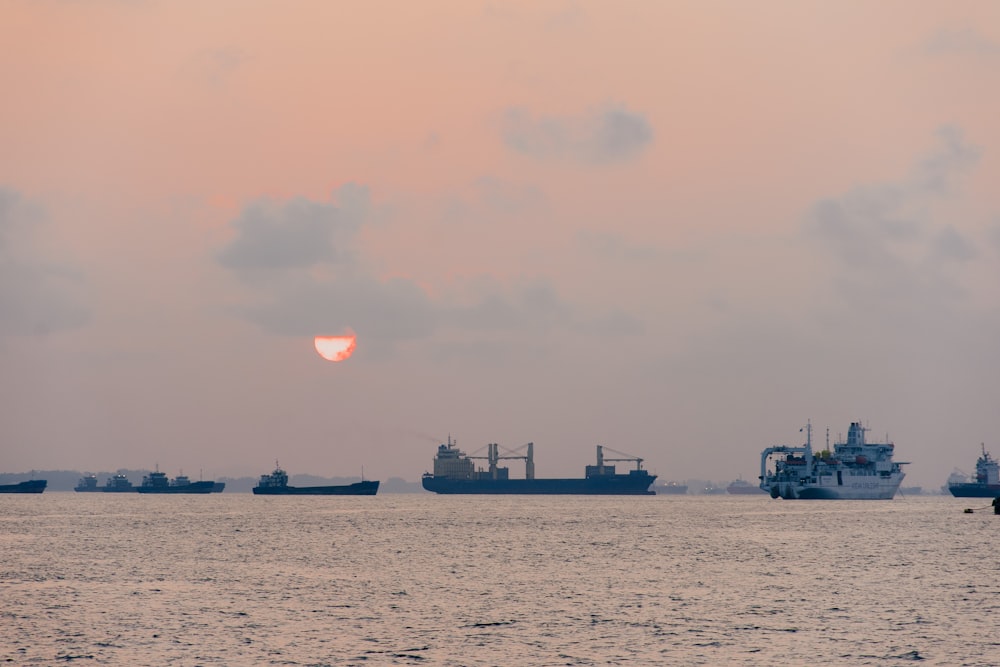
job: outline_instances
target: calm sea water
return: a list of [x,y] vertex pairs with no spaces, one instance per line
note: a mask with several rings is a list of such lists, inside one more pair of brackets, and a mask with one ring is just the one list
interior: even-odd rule
[[381,495],[373,497],[260,498],[247,494],[156,496],[48,493],[38,496],[0,496],[0,660],[9,664],[180,665],[892,665],[995,665],[1000,663],[1000,566],[996,557],[1000,520],[987,510],[965,513],[990,501],[919,496],[888,501],[782,501],[763,496],[580,497]]

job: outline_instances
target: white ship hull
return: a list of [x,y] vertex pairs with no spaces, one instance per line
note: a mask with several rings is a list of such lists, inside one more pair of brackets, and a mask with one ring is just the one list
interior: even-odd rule
[[803,484],[776,480],[772,481],[766,480],[761,484],[761,488],[775,498],[794,499],[889,500],[894,497],[906,474],[900,473],[886,477],[867,475],[841,475],[843,484],[839,484],[835,475],[826,475],[818,477],[816,483]]

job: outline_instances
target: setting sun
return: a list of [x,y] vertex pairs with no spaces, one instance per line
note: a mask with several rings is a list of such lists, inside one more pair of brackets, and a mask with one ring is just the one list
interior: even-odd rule
[[315,349],[324,359],[335,362],[345,360],[351,356],[356,347],[356,335],[346,335],[344,336],[316,336],[314,340]]

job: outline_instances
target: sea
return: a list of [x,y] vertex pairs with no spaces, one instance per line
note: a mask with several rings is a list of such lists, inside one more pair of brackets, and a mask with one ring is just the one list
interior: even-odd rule
[[183,496],[48,492],[41,495],[0,495],[0,662],[17,665],[753,665],[1000,665],[1000,521],[984,499],[897,495],[893,501],[786,501],[765,496],[439,496],[428,494],[382,494],[372,497],[264,497],[235,493]]

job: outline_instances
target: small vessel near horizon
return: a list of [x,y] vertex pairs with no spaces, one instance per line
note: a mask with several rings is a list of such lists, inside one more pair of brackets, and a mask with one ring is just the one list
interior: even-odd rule
[[93,474],[89,474],[82,477],[74,489],[77,492],[96,492],[127,493],[136,492],[137,488],[133,485],[124,473],[119,472],[108,478],[104,486],[99,486],[97,476]]
[[270,474],[261,475],[259,482],[252,490],[254,495],[346,495],[363,496],[376,495],[379,487],[380,481],[363,480],[359,482],[345,485],[335,485],[300,487],[288,486],[288,474],[276,463],[276,469]]
[[144,476],[141,484],[137,489],[138,493],[149,494],[205,494],[214,492],[218,484],[213,481],[201,481],[193,482],[186,476],[181,474],[173,479],[168,480],[166,473],[160,472],[158,469]]
[[[624,458],[604,458],[604,446],[597,445],[597,465],[585,466],[585,478],[563,478],[537,479],[534,474],[533,443],[528,443],[518,449],[526,449],[525,455],[512,452],[501,456],[499,444],[489,443],[487,457],[465,455],[449,437],[448,443],[439,445],[434,461],[434,472],[423,474],[422,485],[425,490],[440,494],[526,494],[547,495],[568,494],[591,495],[656,495],[649,488],[657,478],[641,467],[643,459],[618,452]],[[499,462],[506,459],[523,459],[525,463],[525,479],[513,479],[509,478],[509,468],[499,466]],[[615,466],[607,463],[625,461],[635,463],[635,469],[623,474],[616,473]],[[484,459],[489,463],[486,469],[476,469],[473,459]]]
[[671,481],[659,485],[655,484],[653,485],[652,489],[656,494],[675,495],[686,495],[689,487],[685,484],[681,484],[677,482]]
[[74,488],[74,491],[79,492],[97,492],[102,491],[98,485],[98,480],[96,475],[92,474],[87,474],[82,477]]
[[0,485],[0,493],[11,494],[38,494],[43,493],[47,485],[47,480],[28,480],[17,483]]
[[[907,463],[893,461],[894,443],[867,443],[865,436],[866,428],[859,422],[851,422],[846,441],[834,444],[834,450],[827,448],[817,454],[813,453],[811,439],[812,424],[806,425],[807,439],[804,446],[775,446],[764,449],[761,455],[760,488],[773,498],[798,499],[892,499],[905,476],[901,466]],[[773,470],[767,467],[773,463]]]
[[1000,497],[1000,465],[985,449],[985,444],[981,443],[982,452],[976,463],[976,473],[972,481],[968,481],[968,477],[963,475],[961,481],[949,477],[948,490],[954,497],[987,497],[991,498]]
[[757,495],[765,493],[763,489],[750,483],[750,482],[739,477],[731,482],[726,489],[727,494],[739,495]]

